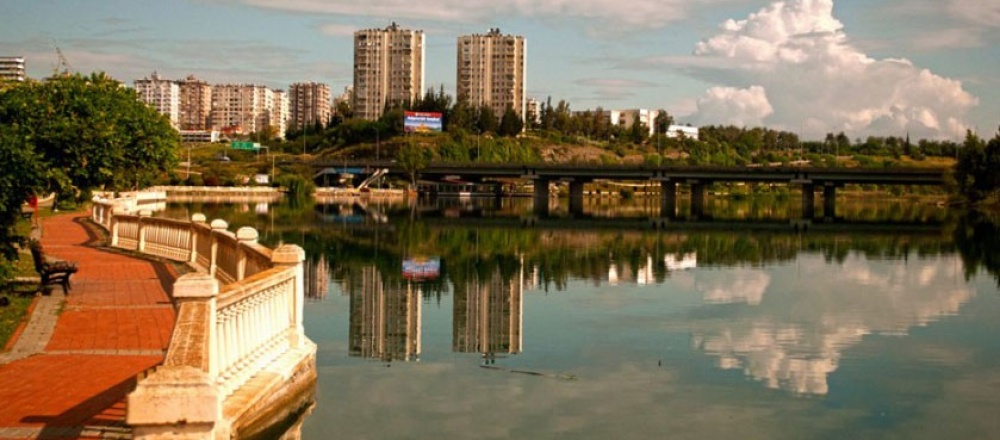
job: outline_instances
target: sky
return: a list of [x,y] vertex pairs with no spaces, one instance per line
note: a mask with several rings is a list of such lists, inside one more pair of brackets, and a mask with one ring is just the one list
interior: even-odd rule
[[523,36],[527,41],[527,95],[538,100],[567,101],[572,110],[646,108],[667,110],[679,124],[761,126],[800,133],[807,139],[820,139],[825,133],[843,131],[853,138],[888,135],[961,140],[968,129],[990,138],[1000,126],[1000,0],[633,0],[629,2],[592,0],[226,0],[4,0],[0,5],[0,56],[25,56],[29,77],[44,78],[58,67],[57,47],[74,72],[102,71],[128,84],[157,72],[166,79],[183,79],[190,74],[213,83],[254,83],[285,90],[293,82],[314,81],[329,84],[335,95],[352,83],[353,33],[358,29],[383,28],[392,23],[426,33],[426,85],[455,95],[456,37],[500,28],[503,33]]

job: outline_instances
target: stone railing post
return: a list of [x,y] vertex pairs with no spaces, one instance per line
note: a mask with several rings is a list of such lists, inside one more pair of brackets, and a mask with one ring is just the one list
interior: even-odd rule
[[215,275],[217,268],[218,246],[218,241],[216,232],[221,232],[228,229],[228,223],[220,219],[216,219],[211,222],[210,226],[212,230],[211,237],[212,237],[211,254],[210,259],[209,274],[213,276]]
[[119,244],[119,221],[117,216],[128,212],[123,208],[118,207],[114,207],[111,211],[110,220],[110,224],[109,228],[111,235],[111,246],[116,248]]
[[221,411],[223,399],[216,384],[218,372],[218,337],[216,329],[216,300],[219,290],[218,282],[207,274],[195,273],[181,276],[174,284],[174,297],[177,301],[178,319],[164,365],[138,384],[135,390],[128,395],[126,421],[133,429],[133,438],[138,439],[212,439],[229,430],[222,416]]
[[152,214],[150,210],[141,210],[139,213],[138,225],[137,244],[137,252],[141,253],[145,253],[146,233],[147,228],[146,223],[148,223],[143,220],[146,219],[151,218]]
[[189,263],[197,263],[198,249],[198,225],[206,223],[206,216],[200,213],[196,213],[191,216],[190,233],[190,254]]
[[296,245],[282,245],[273,251],[271,261],[276,267],[281,266],[286,267],[291,266],[295,266],[295,272],[294,291],[292,297],[293,303],[289,305],[292,314],[289,318],[289,327],[295,330],[290,343],[291,348],[295,349],[301,347],[305,341],[303,321],[304,302],[305,298],[304,291],[304,269],[305,251],[300,247]]
[[238,242],[237,251],[236,280],[239,281],[245,278],[246,261],[247,259],[244,245],[251,244],[257,244],[259,234],[256,229],[249,227],[241,227],[236,232],[236,237]]

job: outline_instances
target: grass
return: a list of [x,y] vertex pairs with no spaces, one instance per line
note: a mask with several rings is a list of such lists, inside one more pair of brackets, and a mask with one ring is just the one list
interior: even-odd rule
[[27,314],[27,310],[31,303],[34,297],[20,294],[16,292],[11,291],[0,294],[0,297],[8,298],[9,304],[5,307],[0,307],[0,351],[4,348],[15,331]]

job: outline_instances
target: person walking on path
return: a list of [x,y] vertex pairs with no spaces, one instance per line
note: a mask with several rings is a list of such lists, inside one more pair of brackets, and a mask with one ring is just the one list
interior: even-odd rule
[[167,290],[176,277],[166,265],[97,248],[97,237],[87,219],[78,212],[54,216],[46,222],[42,243],[47,255],[79,262],[79,272],[72,277],[73,289],[67,297],[58,289],[37,298],[27,325],[0,356],[0,438],[103,437],[128,437],[128,431],[124,424],[126,395],[134,388],[137,376],[162,362],[174,324],[174,311]]

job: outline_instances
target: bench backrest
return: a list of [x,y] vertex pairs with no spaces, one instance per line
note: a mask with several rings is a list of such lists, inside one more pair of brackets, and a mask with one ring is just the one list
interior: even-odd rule
[[45,262],[42,248],[41,243],[36,240],[32,240],[30,244],[30,248],[34,263],[35,268],[38,273],[42,273],[44,270]]

